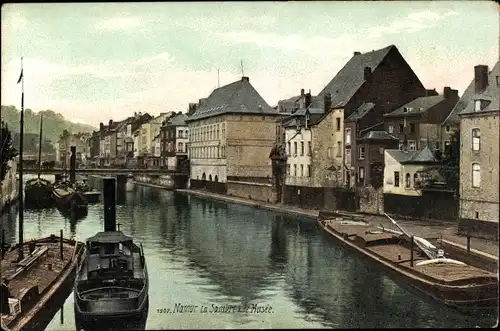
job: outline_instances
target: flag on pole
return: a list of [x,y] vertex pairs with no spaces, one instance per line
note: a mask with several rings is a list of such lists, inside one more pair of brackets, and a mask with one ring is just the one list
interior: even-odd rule
[[18,80],[17,83],[18,84],[22,81],[23,77],[23,69],[21,69],[21,72]]

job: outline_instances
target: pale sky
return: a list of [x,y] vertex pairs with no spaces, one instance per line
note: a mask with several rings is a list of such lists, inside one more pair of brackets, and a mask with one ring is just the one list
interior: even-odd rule
[[111,119],[120,120],[138,111],[156,114],[172,110],[185,111],[189,103],[208,96],[217,85],[217,69],[220,69],[220,86],[241,79],[240,61],[243,60],[244,75],[272,107],[280,100],[299,94],[302,87],[316,96],[352,56],[354,51],[365,52],[395,44],[427,89],[435,88],[441,93],[444,86],[450,86],[462,93],[473,77],[473,66],[479,64],[494,65],[499,56],[499,10],[494,2],[470,1],[338,2],[303,2],[177,3],[91,3],[7,4],[2,6],[1,26],[2,50],[1,104],[20,106],[20,85],[15,84],[20,72],[20,57],[24,56],[25,106],[35,111],[50,109],[61,113],[68,119],[96,126]]

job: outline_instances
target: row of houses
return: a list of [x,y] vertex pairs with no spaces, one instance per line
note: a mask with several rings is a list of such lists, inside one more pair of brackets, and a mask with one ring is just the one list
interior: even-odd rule
[[173,169],[179,166],[179,159],[189,166],[189,186],[193,188],[259,200],[296,205],[307,208],[322,208],[356,210],[379,213],[384,211],[416,217],[455,219],[460,218],[498,221],[498,163],[499,67],[497,63],[491,71],[485,64],[471,68],[472,81],[460,98],[456,89],[445,87],[442,91],[426,88],[396,47],[391,46],[365,53],[357,52],[317,95],[301,90],[299,95],[279,102],[276,107],[271,107],[254,88],[247,77],[216,89],[207,97],[189,105],[187,113],[163,113],[156,117],[139,113],[120,122],[111,121],[92,134],[88,142],[87,159],[97,165],[145,166]]

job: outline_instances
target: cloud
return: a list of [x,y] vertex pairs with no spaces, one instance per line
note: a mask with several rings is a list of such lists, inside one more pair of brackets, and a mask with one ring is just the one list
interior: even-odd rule
[[335,38],[330,38],[322,36],[304,36],[296,34],[282,35],[270,33],[265,33],[253,31],[242,31],[236,32],[216,33],[216,36],[231,43],[242,44],[253,44],[260,47],[266,47],[279,49],[285,52],[301,51],[303,55],[305,53],[312,55],[317,55],[325,52],[325,50],[343,47],[344,45],[352,40],[353,36],[346,35],[342,35]]
[[389,34],[394,34],[407,32],[411,33],[434,27],[433,23],[441,20],[446,17],[458,15],[458,13],[454,11],[449,11],[443,14],[438,13],[430,11],[423,11],[409,14],[406,18],[402,19],[397,19],[393,21],[389,25],[383,26],[377,26],[369,29],[369,36],[373,38],[381,37],[382,35]]
[[114,18],[110,18],[103,21],[99,22],[94,26],[96,30],[101,31],[109,31],[126,30],[139,27],[143,24],[139,18],[135,17],[116,17]]

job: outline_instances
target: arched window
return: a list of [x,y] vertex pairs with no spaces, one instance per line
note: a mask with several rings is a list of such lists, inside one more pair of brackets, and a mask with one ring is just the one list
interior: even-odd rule
[[411,186],[411,175],[408,173],[406,173],[405,178],[405,186],[406,188],[410,188]]
[[419,186],[420,183],[419,182],[418,174],[416,172],[413,176],[413,182],[414,182],[413,184],[415,188]]
[[480,165],[477,163],[473,163],[472,166],[472,187],[480,187],[481,176],[480,169]]
[[479,151],[480,149],[480,129],[477,128],[472,130],[472,150],[475,151]]

